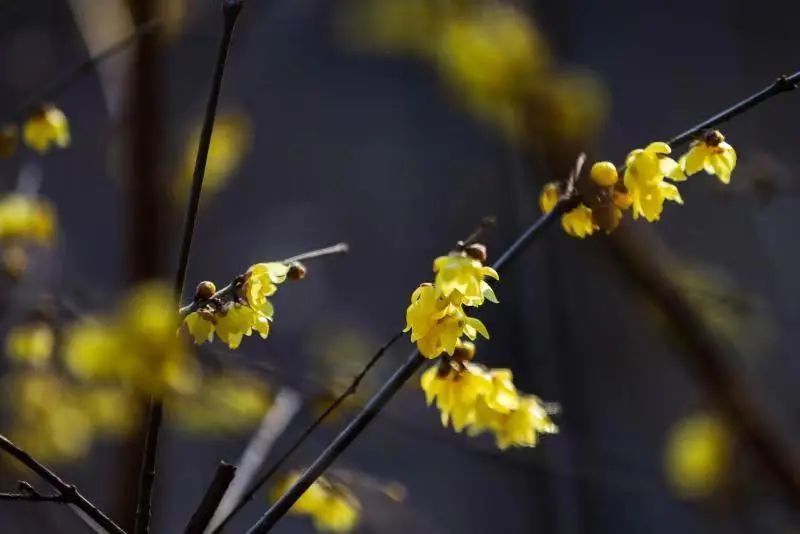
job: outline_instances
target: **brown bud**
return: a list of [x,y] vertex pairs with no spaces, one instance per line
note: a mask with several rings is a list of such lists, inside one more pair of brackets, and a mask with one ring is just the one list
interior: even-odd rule
[[196,289],[195,294],[195,300],[207,300],[213,297],[216,292],[216,287],[214,283],[209,281],[204,281],[199,283]]
[[302,263],[298,262],[292,262],[289,267],[287,274],[287,278],[291,280],[301,280],[305,278],[307,271],[306,267]]
[[481,263],[485,263],[487,259],[487,250],[486,246],[480,243],[474,243],[464,248],[467,255],[481,262]]
[[476,350],[474,343],[467,341],[459,341],[454,351],[453,356],[454,360],[462,362],[471,360],[474,357]]
[[703,136],[703,141],[709,146],[716,147],[726,139],[723,134],[717,130],[711,130],[706,132]]

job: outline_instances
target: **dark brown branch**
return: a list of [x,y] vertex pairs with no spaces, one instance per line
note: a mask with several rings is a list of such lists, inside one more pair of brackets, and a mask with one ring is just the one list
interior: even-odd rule
[[[57,475],[35,459],[29,454],[14,444],[4,436],[0,434],[0,448],[13,457],[49,484],[56,490],[63,501],[57,501],[73,505],[95,522],[111,534],[126,534],[123,530],[78,491],[76,487],[67,483]],[[26,491],[23,493],[45,497],[34,492]]]
[[185,530],[185,534],[202,534],[211,520],[218,506],[234,477],[236,472],[237,467],[220,461],[214,476],[201,501]]

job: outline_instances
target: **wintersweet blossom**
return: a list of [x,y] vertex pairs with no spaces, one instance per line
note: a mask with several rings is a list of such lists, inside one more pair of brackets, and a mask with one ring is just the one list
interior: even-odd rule
[[436,400],[437,407],[440,411],[443,426],[447,426],[450,421],[457,432],[461,431],[467,426],[475,423],[475,406],[480,396],[484,396],[490,391],[492,386],[491,379],[483,366],[467,362],[461,363],[444,361],[441,365],[431,367],[422,374],[421,385],[426,397],[426,401],[429,406]]
[[39,368],[47,366],[51,360],[55,343],[55,335],[51,326],[45,322],[39,321],[19,325],[12,328],[6,336],[6,353],[14,361]]
[[25,144],[40,153],[46,153],[54,145],[65,149],[70,143],[70,137],[69,124],[66,115],[59,109],[52,105],[44,105],[26,120],[23,126],[23,137]]
[[[335,483],[323,476],[315,480],[293,505],[289,512],[293,514],[310,516],[317,530],[327,532],[349,532],[357,526],[361,516],[361,505],[354,495],[340,482]],[[277,485],[270,491],[270,500],[277,501],[300,477],[300,472],[291,472]]]
[[440,294],[453,302],[462,303],[468,306],[481,306],[485,300],[495,303],[499,303],[490,285],[484,280],[485,276],[498,280],[500,275],[491,267],[482,265],[481,261],[469,256],[464,251],[458,251],[446,256],[442,256],[435,259],[433,269],[436,274],[434,284]]
[[716,130],[705,133],[700,139],[693,142],[688,152],[680,158],[679,163],[686,175],[692,175],[703,170],[712,175],[716,175],[722,183],[728,184],[737,161],[737,154],[733,147],[727,142],[721,132]]
[[686,176],[681,169],[677,162],[668,156],[671,152],[669,145],[663,142],[653,142],[643,149],[638,149],[631,151],[626,159],[626,167],[624,177],[624,185],[631,197],[634,220],[642,215],[648,222],[653,222],[659,219],[663,209],[663,204],[666,199],[682,204],[683,202],[677,187],[673,184],[665,181],[665,177],[677,181],[685,180]]
[[11,193],[0,198],[0,240],[28,240],[43,245],[49,245],[54,238],[56,225],[55,210],[50,203],[36,197],[19,193]]
[[583,238],[593,234],[598,228],[597,224],[594,222],[591,209],[581,203],[580,205],[564,214],[561,219],[562,227],[567,234],[574,237]]

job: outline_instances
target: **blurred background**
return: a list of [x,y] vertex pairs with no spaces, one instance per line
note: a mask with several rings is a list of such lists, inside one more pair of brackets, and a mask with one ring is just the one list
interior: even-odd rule
[[[221,459],[236,463],[268,410],[280,410],[270,462],[304,429],[386,339],[402,327],[409,294],[431,275],[430,262],[472,231],[484,215],[495,215],[498,223],[484,237],[491,259],[537,216],[541,184],[565,177],[580,152],[621,163],[628,151],[675,135],[798,67],[797,3],[788,1],[560,2],[465,0],[248,0],[239,21],[228,63],[186,287],[208,279],[222,286],[250,265],[345,241],[351,252],[311,262],[306,280],[284,286],[275,297],[276,318],[268,341],[248,337],[235,352],[217,342],[199,348],[202,362],[238,377],[222,394],[247,393],[218,414],[203,395],[172,406],[163,438],[154,506],[154,532],[181,532]],[[669,315],[633,279],[631,257],[642,254],[664,270],[664,281],[680,291],[718,347],[717,360],[745,386],[738,393],[756,401],[788,451],[798,451],[799,435],[800,255],[795,230],[800,224],[797,142],[800,95],[787,94],[771,100],[721,128],[740,156],[730,187],[700,175],[681,187],[685,206],[668,205],[659,225],[626,220],[614,235],[577,240],[554,228],[494,285],[501,304],[480,311],[493,339],[478,345],[478,358],[489,365],[513,369],[518,387],[559,405],[558,432],[532,449],[500,451],[488,437],[471,438],[441,427],[437,410],[427,407],[415,377],[337,463],[335,476],[360,502],[357,532],[740,533],[800,533],[798,504],[724,416],[726,402],[691,362],[700,358]],[[43,156],[22,147],[0,163],[2,188],[40,195],[55,207],[58,235],[46,246],[4,243],[1,323],[4,333],[41,316],[59,302],[58,319],[112,310],[131,278],[130,227],[142,223],[160,255],[160,272],[173,272],[196,144],[221,28],[219,1],[175,0],[155,2],[160,21],[152,107],[137,107],[129,94],[136,42],[77,77],[70,76],[81,63],[131,35],[143,21],[141,6],[121,0],[0,0],[0,122],[15,122],[41,92],[65,77],[72,80],[47,98],[68,116],[72,143]],[[130,519],[142,417],[134,402],[104,399],[116,425],[77,436],[79,424],[57,412],[46,430],[36,416],[23,433],[42,459],[126,527]],[[131,128],[148,112],[157,156],[149,167],[160,186],[159,214],[131,213]],[[0,533],[81,532],[86,528],[65,506],[0,501]],[[306,466],[410,351],[405,338],[382,359],[344,410],[310,438],[287,467]],[[19,433],[26,379],[9,357],[1,360],[0,430]],[[228,532],[244,532],[270,504],[264,490],[230,524]],[[63,385],[41,383],[35,397],[44,413],[64,404]],[[18,478],[44,485],[5,459],[0,464],[0,491],[12,491]],[[308,517],[288,516],[275,532],[315,532]]]

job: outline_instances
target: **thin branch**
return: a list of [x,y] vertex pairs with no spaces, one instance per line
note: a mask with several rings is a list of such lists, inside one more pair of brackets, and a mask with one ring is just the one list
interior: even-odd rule
[[73,505],[94,522],[111,534],[125,534],[124,530],[116,524],[78,491],[76,487],[67,483],[57,475],[2,435],[0,435],[0,448],[13,457],[52,486],[58,492],[64,503]]
[[61,78],[51,83],[34,96],[27,99],[13,115],[13,122],[22,122],[34,107],[44,102],[53,100],[65,90],[84,76],[93,71],[96,65],[124,51],[141,37],[146,35],[160,27],[162,22],[156,18],[138,26],[132,34],[120,40],[79,64]]
[[242,497],[235,507],[230,512],[215,528],[213,532],[219,532],[230,520],[236,514],[256,495],[271,477],[281,469],[293,454],[328,416],[332,413],[350,396],[355,394],[361,382],[365,376],[391,346],[403,336],[403,331],[396,333],[382,346],[376,352],[363,368],[354,378],[345,391],[341,394],[302,432],[288,448],[274,463],[251,487]]
[[[308,488],[347,448],[380,412],[392,397],[423,364],[427,359],[416,350],[409,355],[406,361],[385,383],[362,409],[355,418],[330,444],[284,494],[272,506],[247,533],[249,534],[262,534],[267,532],[281,519]],[[491,267],[499,271],[515,260],[524,249],[562,214],[571,207],[573,200],[565,199],[558,204],[553,211],[542,216],[523,232],[521,236],[504,251]]]
[[68,502],[64,496],[60,494],[56,495],[47,495],[23,493],[0,493],[0,501],[12,501],[35,502],[45,502],[64,503]]
[[[349,250],[349,245],[343,242],[331,246],[309,251],[281,260],[280,263],[289,264],[294,262],[311,260],[337,254],[347,253]],[[195,300],[191,303],[183,307],[179,308],[179,313],[182,318],[196,310],[205,302],[224,299],[230,296],[236,287],[236,283],[232,282],[215,292],[210,298],[203,301]]]
[[185,530],[185,534],[202,534],[212,518],[217,507],[231,483],[236,473],[237,467],[220,461],[214,476],[201,501]]
[[690,128],[686,131],[670,139],[667,143],[672,146],[679,145],[691,140],[704,130],[715,127],[738,116],[769,99],[780,94],[796,89],[800,83],[800,70],[791,75],[781,75],[772,84],[715,115]]
[[[243,6],[243,0],[222,0],[223,32],[220,42],[214,72],[199,143],[188,207],[184,225],[174,289],[177,302],[180,302],[184,287],[206,165],[226,61],[231,42],[236,21]],[[139,489],[137,499],[136,525],[134,530],[138,534],[147,534],[149,530],[151,511],[152,492],[156,474],[155,467],[159,436],[163,418],[163,403],[159,400],[151,397],[148,407],[147,429],[144,452],[140,472]]]

